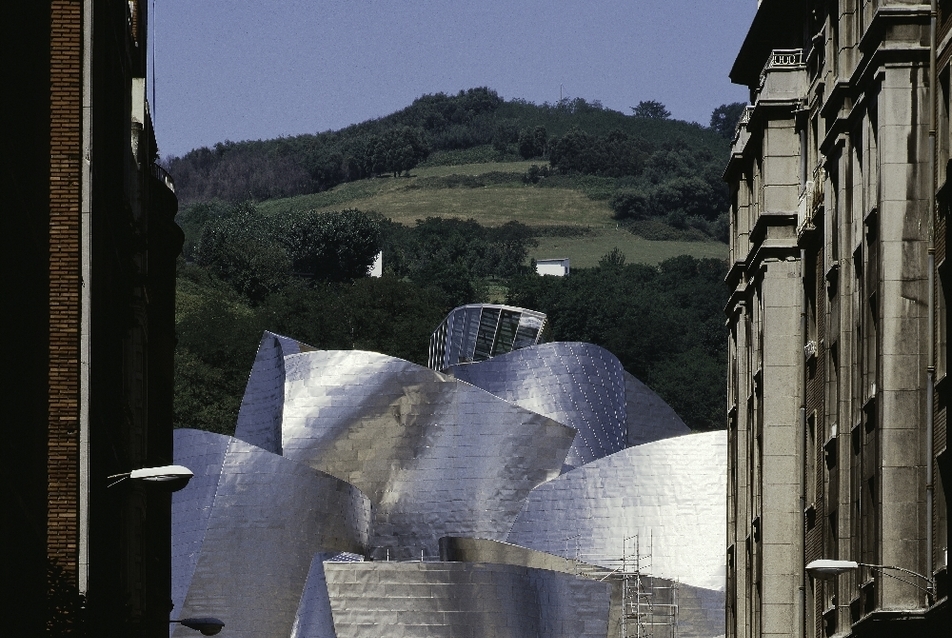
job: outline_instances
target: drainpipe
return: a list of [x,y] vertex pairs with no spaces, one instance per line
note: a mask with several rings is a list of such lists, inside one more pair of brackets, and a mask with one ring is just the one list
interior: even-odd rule
[[[933,499],[934,495],[933,472],[934,392],[936,355],[935,332],[935,256],[934,252],[937,178],[937,150],[936,135],[938,90],[937,92],[936,44],[937,0],[930,0],[930,51],[929,56],[930,124],[929,128],[931,176],[929,192],[929,208],[928,261],[927,265],[928,281],[928,359],[926,394],[926,443],[925,448],[926,464],[926,575],[931,578],[934,570],[933,551]],[[927,608],[935,601],[927,599]]]
[[799,423],[800,431],[798,439],[798,453],[800,468],[799,495],[800,517],[800,574],[798,590],[799,620],[800,637],[806,637],[806,598],[805,583],[806,575],[805,571],[806,559],[806,522],[805,518],[806,506],[806,483],[808,479],[806,474],[807,434],[806,429],[807,381],[806,359],[808,302],[806,289],[802,285],[805,279],[806,249],[800,248],[800,269],[802,293],[800,325],[802,346],[801,351],[801,405],[799,409]]
[[90,540],[90,423],[91,295],[92,270],[91,257],[92,171],[91,163],[92,145],[92,78],[93,0],[84,0],[82,9],[83,31],[82,84],[81,199],[81,267],[80,334],[79,432],[78,523],[79,530],[77,587],[82,594],[88,591]]

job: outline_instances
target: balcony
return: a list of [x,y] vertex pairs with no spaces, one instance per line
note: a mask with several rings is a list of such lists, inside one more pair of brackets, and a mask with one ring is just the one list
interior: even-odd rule
[[756,92],[756,102],[786,102],[799,101],[803,96],[806,90],[806,66],[804,62],[802,49],[776,49],[771,52],[761,73],[758,88]]

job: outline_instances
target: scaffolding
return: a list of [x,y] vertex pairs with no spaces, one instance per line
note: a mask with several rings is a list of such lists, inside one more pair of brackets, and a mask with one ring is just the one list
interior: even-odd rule
[[651,576],[652,539],[649,534],[647,551],[643,554],[639,535],[624,538],[622,556],[611,564],[599,568],[586,562],[577,548],[576,555],[577,575],[603,580],[621,581],[622,612],[620,622],[620,638],[678,638],[679,610],[679,583]]

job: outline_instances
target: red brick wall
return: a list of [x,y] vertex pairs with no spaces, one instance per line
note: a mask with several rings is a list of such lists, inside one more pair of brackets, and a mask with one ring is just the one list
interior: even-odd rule
[[68,0],[52,0],[51,5],[50,97],[50,361],[49,365],[48,510],[47,544],[49,557],[68,570],[77,568],[78,513],[79,373],[81,266],[80,223],[81,213],[82,51],[83,53],[82,3]]

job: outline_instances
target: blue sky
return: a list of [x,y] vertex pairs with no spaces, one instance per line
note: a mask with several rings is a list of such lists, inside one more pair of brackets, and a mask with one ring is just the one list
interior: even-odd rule
[[756,10],[756,0],[482,0],[475,2],[436,0],[152,0],[150,33],[154,72],[150,94],[161,156],[181,155],[194,148],[228,140],[264,139],[337,129],[399,110],[421,95],[488,86],[507,99],[520,98],[537,103],[580,97],[626,113],[641,100],[663,101],[675,118],[708,124],[711,111],[721,104],[746,100],[746,89],[729,84],[728,72]]

